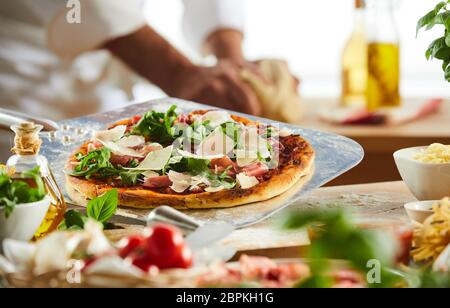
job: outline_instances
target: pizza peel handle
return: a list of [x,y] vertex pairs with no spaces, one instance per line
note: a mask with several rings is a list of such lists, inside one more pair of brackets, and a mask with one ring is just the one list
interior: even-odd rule
[[24,122],[33,122],[39,124],[43,126],[43,131],[56,131],[60,128],[56,122],[46,119],[32,117],[28,115],[19,112],[8,110],[9,109],[0,108],[0,128],[7,129],[12,125],[18,125]]
[[180,212],[168,206],[160,206],[148,214],[147,221],[147,225],[149,226],[156,223],[166,223],[174,225],[184,230],[189,231],[194,231],[199,228],[201,224],[191,217]]

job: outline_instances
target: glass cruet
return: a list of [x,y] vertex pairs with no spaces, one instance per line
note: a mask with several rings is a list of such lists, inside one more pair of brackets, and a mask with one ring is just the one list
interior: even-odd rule
[[[14,145],[11,152],[16,153],[9,158],[6,164],[9,168],[13,169],[15,173],[13,177],[19,177],[22,172],[39,167],[40,174],[45,185],[46,191],[52,201],[48,211],[42,223],[35,234],[35,239],[38,239],[55,230],[64,217],[65,212],[67,207],[63,195],[56,182],[53,174],[45,157],[39,154],[39,152],[42,141],[39,136],[39,132],[43,129],[42,125],[38,125],[30,122],[25,122],[18,125],[11,126],[11,130],[15,132]],[[32,185],[34,183],[28,183]]]

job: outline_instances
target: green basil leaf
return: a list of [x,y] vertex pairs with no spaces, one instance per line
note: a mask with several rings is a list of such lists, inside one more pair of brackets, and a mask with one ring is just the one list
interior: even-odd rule
[[442,8],[446,7],[448,1],[442,1],[440,2],[436,5],[434,10],[437,15],[441,10]]
[[447,68],[450,64],[450,58],[449,60],[445,60],[443,63],[442,68],[443,71],[445,72]]
[[446,69],[445,74],[445,78],[449,83],[450,81],[450,67],[449,65]]
[[419,32],[420,29],[426,26],[427,28],[427,30],[430,25],[434,26],[434,21],[437,14],[435,10],[429,11],[426,15],[419,19],[419,20],[416,27],[416,37]]
[[0,189],[6,186],[10,183],[10,179],[8,175],[4,174],[1,174],[0,177]]
[[450,48],[450,30],[446,35],[445,40],[445,44],[448,45],[446,46]]
[[28,178],[32,178],[36,184],[37,188],[37,197],[44,197],[46,193],[45,186],[40,173],[40,167],[38,166],[33,169],[22,173],[22,177]]
[[433,41],[426,52],[426,56],[428,60],[434,58],[443,60],[448,59],[450,58],[450,47],[447,46],[445,42],[445,37],[441,37]]
[[35,202],[43,199],[46,194],[45,186],[39,171],[39,167],[21,173],[21,179],[32,178],[37,187],[32,187],[26,182],[20,179],[12,179],[4,172],[0,173],[0,207],[5,207],[5,216],[8,218],[14,209],[15,205],[21,203],[26,203]]
[[187,161],[187,170],[195,175],[199,175],[209,171],[209,161],[200,159],[188,158]]
[[115,213],[117,208],[118,202],[118,189],[111,189],[100,196],[89,201],[87,208],[87,213],[88,217],[92,218],[100,222],[104,223],[110,219]]
[[449,30],[450,32],[450,11],[446,11],[444,12],[439,14],[436,18],[438,18],[438,23],[443,24],[448,32]]
[[87,219],[87,217],[78,211],[74,210],[70,210],[65,213],[64,218],[64,219],[58,227],[59,230],[80,230],[84,228],[84,225]]
[[3,198],[0,198],[0,206],[4,206],[4,213],[6,218],[9,218],[12,213],[14,209],[16,204],[17,204],[17,200],[11,200],[5,197],[1,197]]

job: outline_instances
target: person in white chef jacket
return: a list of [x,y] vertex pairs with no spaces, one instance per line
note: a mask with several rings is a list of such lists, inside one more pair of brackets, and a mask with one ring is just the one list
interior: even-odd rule
[[[215,55],[218,60],[217,65],[209,67],[196,65],[164,39],[146,23],[141,11],[145,0],[16,0],[12,1],[0,1],[0,97],[1,107],[21,111],[36,116],[54,119],[72,117],[97,111],[105,107],[110,109],[118,99],[127,100],[131,98],[132,75],[129,69],[160,88],[168,95],[253,114],[260,114],[260,108],[256,95],[239,79],[239,71],[244,67],[255,69],[252,63],[245,61],[241,48],[244,18],[243,0],[184,0],[183,31],[190,44],[200,51]],[[80,3],[79,23],[70,21],[70,11]],[[11,141],[3,137],[1,142],[0,159],[11,145]]]

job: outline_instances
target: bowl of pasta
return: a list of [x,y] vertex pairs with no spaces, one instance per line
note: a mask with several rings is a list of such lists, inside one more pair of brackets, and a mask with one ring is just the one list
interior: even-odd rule
[[418,200],[439,200],[450,194],[450,145],[436,144],[428,146],[416,147],[402,149],[394,153],[394,157],[397,167],[402,178],[405,183]]

